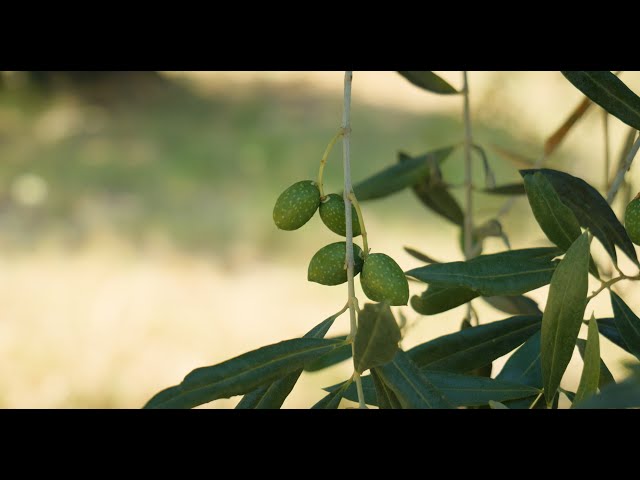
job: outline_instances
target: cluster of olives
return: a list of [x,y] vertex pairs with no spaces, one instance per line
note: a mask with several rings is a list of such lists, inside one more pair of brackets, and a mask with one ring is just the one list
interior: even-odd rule
[[[341,236],[346,236],[346,227],[345,204],[342,196],[334,193],[322,197],[316,181],[305,180],[293,184],[280,195],[274,206],[273,217],[275,224],[279,229],[290,231],[298,229],[308,222],[319,208],[322,222],[333,232]],[[353,243],[354,275],[360,274],[361,287],[369,299],[379,302],[387,302],[391,305],[406,305],[409,297],[408,283],[403,271],[392,258],[382,253],[369,254]],[[338,285],[347,282],[346,259],[346,242],[334,242],[320,249],[311,259],[308,269],[308,280],[324,285]],[[361,229],[356,210],[352,207],[352,229],[354,237],[361,235]]]

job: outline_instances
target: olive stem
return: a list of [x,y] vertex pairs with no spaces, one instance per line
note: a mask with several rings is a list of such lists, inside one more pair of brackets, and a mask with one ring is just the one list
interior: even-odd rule
[[[352,206],[349,195],[352,191],[352,187],[350,167],[350,137],[351,133],[350,116],[352,76],[352,71],[345,71],[344,84],[344,105],[342,127],[341,131],[343,138],[344,193],[343,194],[345,206],[346,234],[346,252],[348,295],[348,300],[350,315],[350,332],[349,337],[354,340],[357,330],[356,309],[354,279],[353,236],[352,219]],[[352,344],[352,356],[354,360],[354,369],[353,378],[356,384],[358,396],[359,406],[362,410],[366,408],[360,375],[355,368],[355,341]]]
[[353,192],[350,192],[348,196],[352,203],[356,211],[361,232],[363,244],[363,253],[365,260],[369,253],[367,232],[366,230],[362,212],[358,201]]
[[640,280],[640,274],[633,276],[631,276],[621,273],[621,275],[613,278],[607,281],[601,283],[600,287],[591,294],[591,295],[586,298],[587,302],[594,298],[605,289],[609,289],[611,286],[623,280]]
[[636,140],[628,154],[626,158],[624,163],[621,165],[607,194],[607,202],[611,205],[623,182],[625,174],[630,168],[635,157],[637,153],[640,148],[640,135]]
[[544,392],[542,391],[541,391],[532,403],[529,408],[530,409],[534,409],[534,408],[537,404],[541,398]]
[[318,174],[317,183],[320,194],[322,200],[325,196],[323,186],[323,175],[325,166],[327,162],[329,156],[335,144],[339,138],[343,136],[345,130],[341,129],[332,139],[326,148],[320,163]]
[[[463,71],[463,116],[465,133],[464,142],[464,175],[465,197],[464,228],[464,251],[465,259],[468,260],[472,257],[472,241],[473,219],[473,193],[472,164],[471,149],[473,145],[469,99],[469,88],[468,84],[467,71]],[[471,319],[471,302],[467,303],[467,317]]]

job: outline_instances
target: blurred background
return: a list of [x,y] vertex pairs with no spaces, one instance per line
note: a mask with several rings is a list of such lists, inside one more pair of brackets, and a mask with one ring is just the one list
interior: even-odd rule
[[[325,287],[306,281],[307,262],[320,247],[340,239],[324,227],[317,215],[298,232],[278,231],[272,221],[272,207],[279,193],[296,181],[315,178],[322,153],[342,121],[342,72],[0,72],[0,408],[140,408],[155,392],[179,382],[192,368],[211,365],[260,346],[301,335],[345,305],[346,286]],[[393,72],[354,72],[352,114],[352,174],[354,183],[395,162],[399,150],[415,155],[462,141],[462,97],[429,95]],[[486,148],[498,184],[519,181],[518,164],[493,146],[536,159],[544,143],[583,97],[559,72],[469,72],[474,141]],[[457,229],[421,205],[408,190],[388,198],[362,204],[372,249],[392,256],[405,270],[421,264],[402,249],[408,245],[442,261],[462,260]],[[580,176],[602,190],[604,143],[601,109],[592,107],[546,164]],[[466,310],[462,307],[426,318],[407,308],[401,309],[407,320],[405,348],[458,329]],[[303,375],[284,407],[305,408],[324,396],[321,388],[344,380],[352,371],[348,361],[329,370]],[[502,222],[513,248],[549,245],[522,196]],[[603,357],[618,380],[626,374],[622,363],[631,357],[601,337]],[[342,160],[339,146],[328,159],[325,190],[341,192]],[[477,223],[492,218],[505,199],[478,194],[475,202]],[[612,117],[609,121],[612,159],[616,162],[628,128]],[[462,152],[458,149],[442,168],[446,179],[454,184],[462,181]],[[508,317],[479,300],[475,302],[482,323]],[[563,386],[575,391],[582,365],[576,353]],[[589,304],[600,317],[612,314],[606,294]],[[640,296],[627,284],[617,289],[636,312]],[[622,78],[636,92],[640,91],[640,75],[624,71]],[[437,72],[454,86],[461,85],[461,72]],[[485,254],[505,249],[499,238],[485,242]],[[345,334],[348,329],[348,316],[342,316],[330,334]],[[215,401],[206,408],[234,407],[239,398]],[[544,306],[547,287],[529,294]],[[482,167],[478,160],[473,175],[482,186]],[[637,191],[638,165],[628,175]],[[623,255],[622,270],[636,273]],[[507,358],[494,362],[494,375]],[[624,206],[621,199],[614,207],[619,216]],[[413,294],[425,287],[410,283]],[[355,281],[361,304],[366,300]],[[452,191],[462,201],[462,191]]]

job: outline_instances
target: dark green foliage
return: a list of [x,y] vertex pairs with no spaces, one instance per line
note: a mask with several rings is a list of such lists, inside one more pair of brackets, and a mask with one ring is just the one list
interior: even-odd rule
[[562,73],[572,84],[593,101],[628,125],[640,131],[640,98],[632,91],[615,75],[609,71],[562,71]]
[[601,242],[613,260],[617,262],[615,246],[619,247],[634,263],[639,264],[633,245],[624,228],[601,194],[584,180],[564,172],[548,169],[538,170],[520,170],[521,174],[524,178],[537,172],[542,173],[554,188],[563,204],[571,209],[581,226],[590,230],[593,235]]
[[557,264],[552,260],[562,252],[555,248],[532,248],[530,249],[514,250],[500,253],[480,256],[465,262],[454,262],[428,265],[411,270],[405,273],[426,283],[447,286],[464,286],[485,296],[502,295],[518,295],[548,284]]
[[535,301],[523,295],[509,296],[500,295],[498,296],[482,297],[482,299],[493,307],[506,313],[514,315],[542,315],[542,312]]
[[436,284],[428,286],[428,289],[419,296],[413,296],[411,299],[411,306],[415,311],[424,315],[432,315],[444,312],[463,304],[479,296],[476,292],[465,287],[451,286],[443,286]]
[[548,406],[550,406],[549,394],[555,394],[572,355],[582,320],[586,304],[588,277],[589,253],[589,239],[586,231],[571,246],[555,271],[551,280],[549,294],[542,321],[541,353],[544,388]]
[[[218,364],[191,371],[180,384],[161,391],[148,402],[145,408],[191,408],[222,398],[244,395],[237,408],[280,408],[303,372],[315,372],[352,359],[354,373],[347,380],[324,389],[328,392],[312,409],[338,409],[343,398],[383,409],[431,409],[472,408],[495,409],[557,409],[561,393],[576,408],[640,408],[640,370],[618,384],[600,356],[600,334],[640,359],[640,319],[621,297],[609,289],[614,318],[583,320],[587,303],[589,272],[603,283],[595,295],[617,282],[637,280],[632,275],[618,277],[607,258],[599,271],[590,254],[592,236],[599,240],[619,271],[616,247],[640,267],[633,243],[640,243],[640,202],[636,199],[627,206],[624,228],[600,192],[580,178],[558,170],[529,168],[520,172],[524,182],[496,185],[494,171],[482,145],[463,143],[474,162],[481,159],[485,181],[483,189],[456,178],[456,169],[440,169],[460,143],[415,157],[400,152],[396,163],[356,184],[352,189],[359,202],[386,197],[408,188],[427,209],[455,225],[451,246],[462,245],[466,214],[456,196],[475,193],[509,197],[526,194],[533,216],[555,248],[512,248],[503,228],[509,203],[499,211],[468,210],[473,251],[462,252],[467,260],[442,263],[415,249],[405,247],[405,251],[426,265],[404,272],[390,256],[380,253],[367,254],[354,244],[355,275],[359,273],[362,290],[374,303],[360,304],[357,298],[349,297],[352,325],[351,335],[324,339],[339,313],[327,319],[302,337],[263,347]],[[277,199],[272,218],[280,230],[296,230],[306,223],[319,207],[322,220],[333,233],[346,236],[343,196],[333,193],[321,199],[315,182],[306,180],[291,186]],[[640,128],[640,99],[610,72],[562,72],[577,88],[607,111],[635,128]],[[426,284],[411,299],[411,308],[422,315],[436,315],[468,303],[460,329],[405,350],[400,345],[403,334],[417,321],[439,321],[414,315],[409,324],[402,309],[390,309],[407,305],[410,296],[407,276]],[[308,279],[326,286],[346,283],[345,253],[346,242],[335,242],[320,249],[309,262]],[[399,73],[421,89],[443,94],[461,93],[432,72],[404,71]],[[576,122],[592,103],[586,98],[544,145],[545,156],[554,152]],[[576,345],[584,361],[578,389],[574,393],[560,386]],[[487,318],[474,300],[479,297],[496,309],[513,316],[505,319]],[[543,313],[536,301],[522,294],[550,285]],[[482,255],[483,248],[494,248],[488,237],[500,237],[508,250]],[[355,207],[352,211],[354,237],[362,234]],[[497,376],[494,371],[501,357],[511,354]],[[588,324],[587,340],[577,338],[582,324]],[[623,151],[625,157],[636,134],[629,134]],[[412,240],[430,250],[429,238]],[[633,187],[627,177],[627,196]],[[530,167],[536,162],[517,160]]]
[[640,319],[626,304],[618,295],[611,291],[610,294],[612,307],[614,314],[614,321],[622,340],[626,346],[628,351],[640,360]]
[[309,338],[303,338],[285,341],[257,349],[211,367],[201,367],[190,372],[179,385],[162,391],[146,403],[145,408],[192,408],[220,398],[226,398],[247,393],[262,385],[287,375],[303,367],[305,363],[319,357],[344,343],[340,341]]
[[455,147],[446,147],[441,149],[408,159],[407,161],[395,164],[353,186],[353,191],[356,197],[360,201],[365,201],[385,197],[392,194],[414,185],[429,178],[433,170],[451,154]]
[[430,71],[399,71],[398,73],[408,80],[409,82],[418,87],[433,93],[442,94],[455,94],[460,93],[447,82],[437,75]]
[[442,370],[451,372],[466,373],[472,370],[483,367],[516,348],[540,329],[541,321],[541,316],[518,316],[466,329],[458,332],[443,336],[417,346],[407,351],[407,355],[419,366],[431,370]]
[[358,318],[358,327],[354,343],[354,365],[357,372],[361,373],[371,368],[386,364],[395,356],[401,336],[400,330],[388,304],[373,304],[367,303],[359,313]]

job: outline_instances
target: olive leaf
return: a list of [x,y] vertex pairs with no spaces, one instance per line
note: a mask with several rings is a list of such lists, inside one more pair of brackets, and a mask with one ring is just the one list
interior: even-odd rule
[[550,396],[555,394],[572,355],[580,328],[586,304],[588,280],[589,248],[588,232],[584,232],[571,246],[553,274],[551,281],[547,304],[543,313],[541,335],[541,353],[544,388],[548,406],[552,406]]
[[[243,396],[235,409],[276,409],[281,407],[297,382],[303,370],[301,367],[296,371],[289,374],[271,383],[267,383],[252,391]],[[304,335],[303,338],[324,338],[327,333],[342,312],[338,312],[321,322]],[[344,350],[344,347],[339,347],[327,354],[330,355],[334,352],[340,352]],[[318,358],[319,361],[327,355]]]
[[578,404],[597,393],[600,377],[600,361],[599,334],[596,320],[593,316],[589,322],[587,341],[584,356],[584,365],[578,388],[574,397],[572,406]]
[[354,363],[356,371],[361,373],[369,369],[389,362],[396,354],[401,336],[400,330],[388,304],[384,303],[375,304],[367,303],[358,315],[358,326],[354,342]]
[[422,89],[439,94],[458,94],[460,92],[450,85],[450,84],[434,73],[430,71],[398,71],[398,73],[414,85]]
[[606,201],[598,191],[582,179],[560,171],[549,169],[540,169],[538,170],[521,170],[520,173],[523,178],[538,172],[545,176],[557,193],[562,203],[571,209],[581,226],[590,230],[593,234],[603,245],[613,260],[617,263],[617,256],[615,248],[617,245],[635,264],[640,266],[634,247],[626,231]]
[[453,262],[427,265],[407,271],[406,275],[413,277],[426,283],[447,286],[455,286],[466,287],[484,296],[505,295],[518,295],[538,288],[549,283],[557,264],[552,260],[562,252],[555,248],[532,248],[479,256],[465,262]]
[[623,122],[639,131],[640,129],[640,98],[631,89],[614,74],[609,71],[562,71],[562,74],[577,88],[590,99]]

